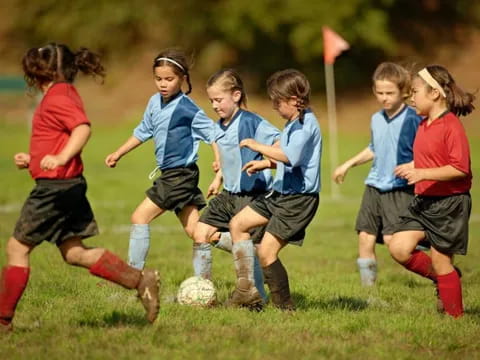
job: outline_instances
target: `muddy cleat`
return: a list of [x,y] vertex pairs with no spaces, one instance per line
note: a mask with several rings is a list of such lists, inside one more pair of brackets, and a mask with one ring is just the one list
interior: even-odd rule
[[[434,285],[435,283],[435,295],[437,299],[437,305],[436,303],[437,312],[440,313],[444,313],[445,311],[443,303],[440,297],[438,286],[438,284],[435,280]],[[462,271],[456,266],[454,266],[454,268],[460,279],[462,276]]]
[[139,298],[146,311],[146,316],[148,321],[152,323],[155,321],[158,315],[160,306],[159,299],[160,283],[160,279],[158,271],[149,269],[145,269],[147,270],[142,271],[142,276],[139,283],[137,287],[138,295]]
[[246,284],[242,284],[242,281],[238,281],[240,286],[237,285],[236,289],[232,293],[229,298],[225,303],[225,307],[246,307],[252,310],[260,311],[263,306],[263,300],[256,287],[252,283]]

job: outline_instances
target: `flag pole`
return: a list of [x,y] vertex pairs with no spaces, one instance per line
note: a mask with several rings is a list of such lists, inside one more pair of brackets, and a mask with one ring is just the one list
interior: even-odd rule
[[[338,163],[338,137],[336,113],[335,86],[333,64],[325,63],[326,94],[327,98],[327,111],[329,130],[329,142],[330,164],[330,174],[333,174],[333,172]],[[330,175],[331,193],[332,200],[340,198],[339,188]]]

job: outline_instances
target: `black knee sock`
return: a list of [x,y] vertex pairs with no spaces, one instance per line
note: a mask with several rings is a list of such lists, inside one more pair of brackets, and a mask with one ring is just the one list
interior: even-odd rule
[[265,277],[265,281],[269,287],[271,294],[271,298],[274,305],[280,308],[285,309],[294,309],[294,305],[291,298],[287,271],[279,259],[276,260],[276,261],[266,267],[263,268],[264,275]]

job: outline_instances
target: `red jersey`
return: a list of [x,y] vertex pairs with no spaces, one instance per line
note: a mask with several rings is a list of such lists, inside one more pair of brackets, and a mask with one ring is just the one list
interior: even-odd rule
[[79,153],[63,166],[60,166],[52,170],[45,171],[40,168],[40,163],[45,155],[56,155],[64,148],[70,137],[72,130],[76,127],[82,124],[91,124],[86,116],[81,98],[72,84],[63,82],[53,84],[47,91],[34,113],[32,125],[32,133],[30,143],[30,152],[31,160],[29,166],[29,170],[33,179],[42,178],[63,179],[75,177],[81,175],[83,171],[83,164]]
[[458,117],[449,112],[427,125],[427,119],[420,123],[414,143],[413,151],[415,168],[435,168],[450,165],[468,176],[459,180],[443,181],[433,181],[429,180],[420,182],[415,185],[415,193],[420,195],[433,196],[446,196],[454,194],[465,193],[470,190],[472,178],[469,144],[464,128]]

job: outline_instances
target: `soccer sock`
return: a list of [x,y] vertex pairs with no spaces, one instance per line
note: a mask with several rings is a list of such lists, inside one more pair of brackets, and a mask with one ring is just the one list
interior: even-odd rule
[[0,322],[5,325],[8,325],[12,320],[18,303],[28,283],[30,268],[26,267],[12,266],[5,266],[2,271],[0,282]]
[[425,253],[421,251],[414,250],[411,256],[407,262],[403,264],[405,268],[424,277],[431,279],[433,281],[437,281],[437,276],[434,271],[432,265],[432,261],[430,257]]
[[209,279],[211,278],[212,260],[211,248],[211,244],[207,243],[193,243],[193,261],[194,275],[204,278]]
[[463,315],[462,292],[461,281],[456,270],[455,270],[450,273],[445,275],[439,275],[437,276],[439,295],[444,307],[444,311],[448,314],[454,317],[459,317]]
[[260,295],[265,303],[267,302],[267,296],[265,291],[263,271],[258,258],[257,256],[254,256],[254,280],[255,286],[257,289]]
[[129,261],[129,265],[137,269],[142,270],[144,267],[150,244],[150,231],[149,224],[132,224],[131,228],[129,246],[128,255]]
[[377,263],[375,259],[367,258],[358,258],[357,263],[361,278],[361,284],[364,286],[373,286],[375,283],[377,275]]
[[214,247],[228,252],[232,252],[232,243],[231,234],[228,232],[221,232],[219,241],[214,245]]
[[113,282],[122,286],[128,289],[132,289],[136,288],[140,281],[142,275],[141,271],[130,266],[114,254],[105,249],[104,254],[100,257],[96,263],[91,266],[89,270],[91,274]]
[[254,283],[254,265],[255,249],[252,240],[243,240],[238,242],[233,243],[232,250],[237,277],[237,287],[242,288],[250,288]]
[[282,309],[293,310],[295,307],[291,298],[288,276],[287,272],[285,268],[279,258],[276,261],[269,265],[263,268],[263,272],[265,277],[265,281],[269,287],[271,294],[271,298],[274,305]]

